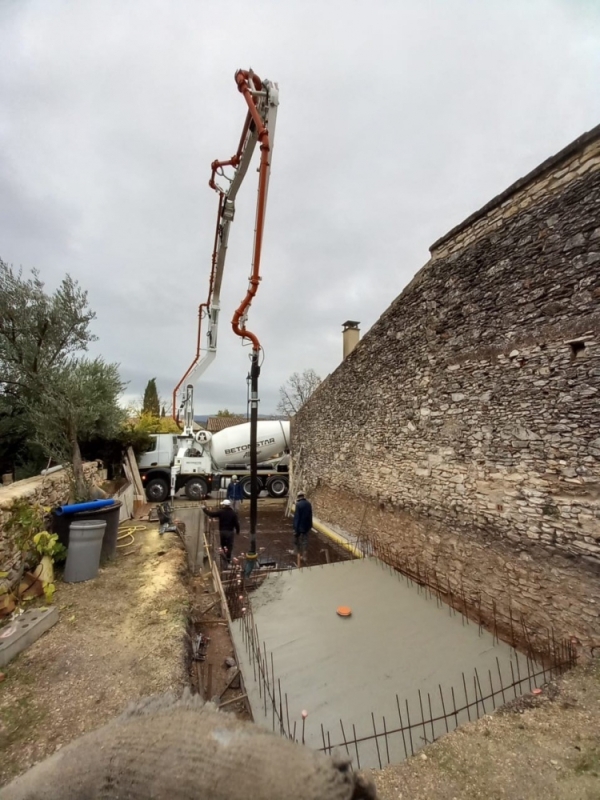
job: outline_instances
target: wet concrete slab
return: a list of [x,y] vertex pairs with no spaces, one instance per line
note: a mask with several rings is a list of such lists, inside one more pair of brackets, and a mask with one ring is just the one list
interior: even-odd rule
[[[484,710],[479,700],[497,691],[496,705],[502,704],[501,687],[512,683],[512,674],[524,680],[505,699],[529,690],[526,659],[473,622],[469,623],[456,612],[379,561],[370,559],[346,561],[270,575],[252,595],[251,606],[261,648],[265,646],[271,679],[277,700],[280,685],[285,710],[285,696],[291,732],[296,724],[296,739],[301,739],[303,710],[309,711],[305,724],[305,742],[316,749],[326,744],[343,744],[344,738],[365,738],[381,733],[380,739],[360,742],[358,759],[354,746],[348,748],[356,766],[367,767],[397,761],[476,714],[475,709],[451,715],[452,710],[475,702],[480,713],[493,711],[491,699]],[[233,634],[255,720],[269,728],[277,728],[271,706],[264,701],[264,693],[255,679],[256,666],[249,654],[249,639],[242,619],[233,622]],[[409,718],[412,724],[433,718],[433,722],[385,737],[383,733],[406,725]],[[343,619],[335,611],[340,606],[350,606],[352,615]]]

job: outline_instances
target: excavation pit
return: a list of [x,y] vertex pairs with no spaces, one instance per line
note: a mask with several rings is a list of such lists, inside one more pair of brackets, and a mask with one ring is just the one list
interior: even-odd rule
[[[275,569],[294,569],[298,567],[297,555],[294,548],[293,518],[284,516],[285,504],[281,501],[263,497],[259,501],[257,529],[258,563],[260,567]],[[300,563],[304,567],[331,563],[352,558],[348,552],[317,532],[313,531],[309,534],[304,561]],[[239,512],[241,530],[240,535],[235,537],[233,556],[239,556],[250,549],[249,502],[244,502]],[[218,526],[214,521],[208,528],[207,537],[214,558],[218,550]],[[211,499],[208,504],[211,509],[219,508],[217,501]]]
[[[271,574],[251,595],[251,607],[233,623],[233,633],[255,722],[325,752],[337,747],[351,756],[356,768],[374,767],[401,761],[441,735],[463,723],[476,718],[544,683],[550,675],[548,668],[513,649],[484,628],[443,603],[432,593],[373,557]],[[352,609],[352,615],[341,619],[336,610],[342,605]]]

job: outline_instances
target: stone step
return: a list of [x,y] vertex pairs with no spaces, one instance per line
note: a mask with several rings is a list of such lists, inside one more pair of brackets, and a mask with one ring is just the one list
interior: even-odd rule
[[57,622],[59,617],[57,606],[49,607],[32,609],[27,611],[10,622],[0,630],[0,667],[5,666],[20,653],[31,645]]

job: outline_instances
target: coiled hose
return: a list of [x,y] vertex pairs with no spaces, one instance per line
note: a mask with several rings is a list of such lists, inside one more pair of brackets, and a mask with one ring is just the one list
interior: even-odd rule
[[[119,532],[117,538],[117,548],[126,548],[135,544],[134,534],[137,532],[143,531],[147,529],[147,525],[131,525],[127,523],[119,525]],[[127,538],[128,541],[122,543],[118,543]],[[127,555],[127,552],[122,554]]]

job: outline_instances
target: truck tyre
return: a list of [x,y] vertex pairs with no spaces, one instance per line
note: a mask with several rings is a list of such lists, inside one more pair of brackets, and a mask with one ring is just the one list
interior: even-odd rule
[[[250,499],[251,495],[251,477],[246,475],[240,482],[241,487],[243,496],[246,499]],[[258,491],[259,493],[263,490],[264,486],[263,482],[259,476],[257,476]]]
[[208,495],[208,487],[207,482],[202,478],[197,477],[189,479],[185,485],[185,493],[188,499],[193,500],[200,500]]
[[287,496],[288,492],[288,481],[287,477],[277,475],[273,475],[267,481],[266,488],[270,496],[274,498],[281,498]]
[[153,502],[160,503],[167,499],[169,491],[169,487],[166,481],[161,478],[154,478],[148,482],[145,488],[146,496],[149,502]]

